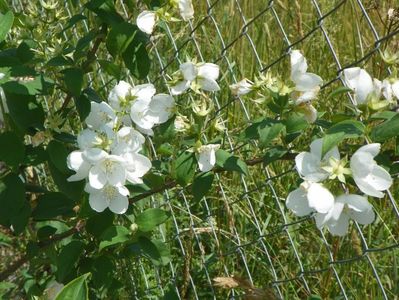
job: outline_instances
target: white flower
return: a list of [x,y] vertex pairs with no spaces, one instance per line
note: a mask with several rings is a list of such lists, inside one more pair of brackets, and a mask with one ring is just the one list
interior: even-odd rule
[[230,85],[230,88],[234,96],[235,95],[240,96],[245,95],[249,93],[253,90],[252,87],[253,84],[247,79],[245,77],[244,79],[240,81],[235,84]]
[[393,94],[396,98],[397,99],[399,100],[399,80],[395,80],[391,85],[392,92]]
[[150,35],[152,34],[156,21],[156,13],[153,11],[146,11],[148,10],[141,12],[138,16],[136,20],[137,27],[142,31]]
[[183,20],[187,21],[188,20],[193,18],[194,14],[194,9],[192,4],[192,0],[177,0],[179,1],[178,4],[181,16],[182,16]]
[[387,190],[391,186],[393,182],[391,176],[385,169],[380,166],[378,166],[374,158],[380,151],[380,143],[375,143],[373,144],[365,145],[358,149],[353,155],[350,160],[350,166],[354,180],[357,185],[362,192],[370,196],[381,198],[385,195],[381,191]]
[[107,130],[104,132],[98,132],[91,129],[86,128],[79,133],[77,137],[77,140],[79,148],[83,150],[91,148],[97,148],[108,149],[112,142],[115,137],[115,134],[113,130]]
[[115,113],[111,106],[104,102],[98,103],[91,101],[91,110],[88,116],[85,121],[89,128],[96,130],[106,131],[109,129],[113,129],[117,121],[117,118]]
[[309,214],[314,211],[321,213],[326,213],[333,207],[334,203],[334,197],[329,190],[322,185],[318,183],[311,182],[305,181],[300,186],[300,187],[293,191],[289,194],[286,200],[286,205],[295,215],[300,216],[305,216]]
[[209,144],[207,145],[202,145],[202,146],[198,148],[199,157],[198,162],[199,168],[202,172],[206,172],[211,170],[215,164],[216,162],[216,151],[220,148],[220,144]]
[[374,91],[375,86],[373,81],[370,75],[365,70],[358,67],[348,68],[343,71],[344,76],[344,80],[346,84],[349,88],[353,90],[354,94],[354,99],[357,105],[361,104],[365,104],[370,93]]
[[68,155],[67,160],[67,165],[69,169],[75,171],[76,173],[68,178],[67,180],[71,182],[72,181],[79,181],[84,179],[88,176],[90,169],[92,165],[86,160],[83,154],[83,151],[73,151]]
[[187,62],[180,65],[180,71],[184,79],[171,87],[171,91],[172,95],[179,95],[191,87],[195,91],[201,88],[206,91],[219,91],[220,87],[216,81],[219,76],[219,66],[211,63],[205,63],[195,64],[191,62]]
[[68,168],[76,172],[77,173],[71,176],[66,180],[71,181],[77,181],[85,179],[89,174],[90,170],[94,164],[103,159],[107,157],[108,153],[103,150],[98,148],[89,148],[83,151],[74,151],[69,154],[67,158],[67,164]]
[[4,78],[5,76],[5,74],[4,73],[0,73],[0,80]]
[[115,155],[111,155],[107,153],[105,157],[95,163],[89,172],[89,182],[90,186],[96,189],[102,189],[106,184],[113,185],[124,185],[126,178],[126,170],[125,166],[126,162],[122,157]]
[[144,144],[145,140],[144,136],[139,132],[131,127],[123,127],[117,132],[116,136],[117,138],[112,146],[112,154],[119,155],[128,152],[133,152],[138,153],[142,148],[143,143]]
[[340,155],[337,147],[333,148],[329,151],[322,157],[322,151],[323,139],[316,139],[311,143],[310,148],[310,152],[302,152],[297,155],[295,159],[296,166],[297,170],[301,177],[308,181],[316,182],[320,182],[329,177],[330,173],[326,171],[322,168],[324,163],[325,165],[331,157],[339,161]]
[[121,185],[106,185],[100,189],[96,189],[91,186],[88,183],[85,188],[85,191],[89,193],[89,203],[92,209],[98,212],[104,211],[107,207],[113,212],[117,214],[121,214],[125,213],[128,208],[129,203],[128,200],[129,190],[125,186]]
[[191,127],[189,119],[185,116],[183,115],[180,115],[176,116],[174,123],[175,130],[178,132],[186,132]]
[[370,224],[375,220],[375,214],[372,205],[368,201],[366,197],[352,194],[347,195],[342,195],[336,198],[333,208],[326,213],[318,213],[315,217],[317,227],[320,229],[324,226],[326,226],[331,234],[340,236],[344,236],[348,229],[350,218],[363,225]]
[[316,97],[321,85],[323,81],[321,77],[315,74],[307,72],[308,65],[306,60],[299,50],[291,50],[291,79],[295,84],[295,89],[299,94],[300,103],[314,99]]
[[136,100],[133,104],[131,108],[131,112],[130,116],[134,123],[141,128],[147,130],[151,129],[154,125],[163,123],[167,121],[171,115],[173,111],[174,105],[174,99],[170,95],[162,94],[158,94],[150,99],[140,98]]
[[298,106],[298,110],[302,112],[303,113],[305,118],[308,123],[314,123],[317,119],[317,111],[315,107],[311,104],[307,102],[308,103],[303,103],[299,105]]
[[108,101],[110,105],[114,110],[119,112],[124,111],[125,105],[129,103],[129,98],[132,94],[132,89],[133,87],[128,83],[124,81],[120,81],[110,92],[108,97]]
[[123,157],[125,161],[126,173],[126,179],[130,182],[134,184],[139,184],[143,183],[143,182],[141,178],[151,169],[152,165],[150,160],[145,156],[138,153],[125,153],[121,156]]

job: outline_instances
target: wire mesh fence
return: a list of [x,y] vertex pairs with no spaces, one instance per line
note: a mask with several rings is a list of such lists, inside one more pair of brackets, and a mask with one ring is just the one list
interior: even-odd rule
[[[364,228],[355,223],[346,238],[335,238],[320,231],[314,226],[312,217],[296,218],[286,210],[284,200],[295,184],[296,177],[292,176],[293,162],[251,167],[249,176],[216,173],[216,182],[210,195],[197,202],[181,188],[174,188],[136,205],[168,208],[173,220],[160,228],[159,234],[171,247],[172,259],[166,267],[157,267],[142,259],[135,261],[121,261],[119,268],[124,270],[131,285],[130,293],[134,299],[154,299],[171,294],[180,299],[241,299],[249,296],[241,288],[221,289],[214,286],[213,278],[235,275],[241,283],[252,286],[255,299],[272,299],[270,292],[283,299],[302,299],[314,293],[326,298],[349,299],[365,297],[371,299],[394,299],[399,293],[399,269],[396,258],[399,248],[397,238],[399,213],[396,186],[383,199],[373,203],[378,216],[375,224]],[[378,63],[379,53],[388,46],[397,49],[399,28],[386,17],[389,8],[395,8],[395,1],[343,0],[339,1],[305,0],[274,1],[258,0],[203,0],[194,2],[195,20],[187,23],[166,24],[151,38],[152,72],[148,80],[165,89],[168,78],[188,56],[218,64],[222,72],[221,85],[228,86],[245,77],[250,78],[261,73],[271,72],[284,78],[288,73],[288,55],[291,49],[302,49],[314,72],[322,75],[325,84],[319,101],[331,112],[352,100],[349,94],[331,104],[326,104],[329,91],[343,84],[340,71],[350,66],[367,66],[380,74],[390,72]],[[257,104],[226,92],[213,95],[215,107],[213,118],[223,121],[225,126],[223,148],[245,158],[255,157],[259,150],[255,143],[243,144],[236,139],[237,134],[252,120],[264,113]],[[99,72],[92,75],[91,84],[106,92],[116,83],[109,79],[98,64]],[[131,11],[125,1],[117,0],[117,6],[127,19],[134,21],[137,11]],[[65,1],[65,10],[69,17],[81,11],[78,5]],[[13,1],[15,11],[23,11],[26,6],[23,0]],[[89,31],[88,20],[83,23],[83,30]],[[69,37],[77,40],[76,31]],[[137,3],[137,8],[143,8],[142,3]]]

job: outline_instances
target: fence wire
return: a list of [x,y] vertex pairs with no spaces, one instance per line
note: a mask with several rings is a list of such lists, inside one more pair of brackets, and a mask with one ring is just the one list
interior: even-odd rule
[[[315,293],[326,298],[349,299],[364,297],[371,299],[394,299],[399,293],[399,271],[396,258],[399,247],[397,239],[399,211],[395,191],[387,193],[386,198],[373,202],[378,217],[374,225],[363,228],[355,223],[346,238],[335,238],[320,231],[314,226],[312,217],[296,218],[285,209],[285,197],[296,184],[293,174],[293,162],[287,164],[251,167],[249,176],[216,174],[216,184],[210,195],[195,203],[183,189],[168,190],[161,196],[155,195],[148,201],[137,205],[168,208],[172,216],[170,224],[161,227],[159,234],[170,246],[173,258],[166,267],[156,267],[142,259],[120,265],[127,270],[131,283],[131,296],[135,299],[154,299],[173,295],[179,299],[245,299],[245,292],[241,288],[225,290],[214,287],[213,278],[234,275],[263,291],[271,289],[278,299],[301,299]],[[199,60],[219,64],[222,71],[221,85],[233,84],[245,77],[252,78],[260,73],[287,74],[288,53],[292,49],[302,49],[313,72],[325,74],[322,95],[326,96],[332,89],[344,84],[341,75],[342,70],[351,66],[372,65],[375,71],[390,73],[377,63],[380,52],[389,46],[397,50],[399,27],[387,30],[385,24],[387,9],[399,5],[393,1],[344,0],[340,1],[304,0],[275,1],[257,0],[194,0],[195,19],[187,23],[167,24],[151,38],[151,54],[155,62],[148,80],[164,87],[169,77],[189,55]],[[249,158],[258,152],[256,143],[241,145],[235,138],[238,132],[259,115],[259,108],[250,101],[224,93],[213,95],[215,111],[211,118],[225,122],[224,148],[240,156]],[[109,80],[98,65],[99,73],[91,76],[92,85],[109,90],[115,82]],[[133,21],[138,11],[131,12],[125,0],[117,0],[118,9],[128,19]],[[69,17],[82,11],[82,7],[65,1],[65,8]],[[25,1],[13,1],[15,11],[24,11]],[[88,32],[88,20],[83,23],[83,29]],[[343,98],[349,103],[353,100],[349,94]],[[332,110],[344,105],[334,103]],[[257,299],[268,299],[265,293]],[[322,66],[314,63],[322,58]],[[354,26],[343,26],[347,21]],[[142,3],[137,3],[137,7],[143,9]],[[342,43],[341,39],[346,39],[349,43]],[[128,77],[132,83],[139,83]],[[75,30],[74,39],[78,38]]]

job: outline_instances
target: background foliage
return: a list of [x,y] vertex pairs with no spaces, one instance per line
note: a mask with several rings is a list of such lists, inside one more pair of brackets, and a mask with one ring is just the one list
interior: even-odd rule
[[[32,298],[41,296],[54,280],[73,288],[67,290],[97,298],[107,297],[147,299],[201,299],[241,297],[244,293],[302,299],[314,294],[324,298],[392,298],[399,293],[397,257],[398,202],[397,178],[388,197],[373,202],[378,217],[374,225],[363,228],[353,225],[345,238],[336,238],[318,231],[311,218],[297,219],[284,206],[285,196],[298,185],[289,149],[307,150],[311,135],[334,132],[334,124],[353,117],[347,93],[330,94],[342,85],[338,77],[340,69],[353,65],[363,66],[376,77],[386,77],[389,71],[379,55],[380,50],[397,51],[398,19],[387,20],[387,10],[396,6],[395,1],[288,1],[200,1],[194,3],[196,15],[192,23],[181,22],[161,24],[151,39],[141,34],[133,24],[136,16],[146,5],[135,1],[89,1],[84,5],[79,1],[0,1],[0,72],[7,74],[0,82],[7,98],[10,118],[4,122],[0,139],[1,176],[0,197],[1,292],[4,298]],[[187,56],[217,63],[222,70],[221,91],[212,98],[216,107],[209,120],[224,120],[226,129],[220,137],[210,127],[207,136],[221,141],[225,151],[218,152],[218,172],[203,175],[194,173],[195,161],[174,151],[174,141],[184,144],[168,122],[160,126],[154,140],[148,142],[155,169],[146,179],[144,185],[132,189],[132,206],[127,216],[115,216],[107,211],[98,215],[89,209],[82,182],[70,183],[65,180],[71,174],[66,165],[66,156],[74,148],[75,136],[90,108],[90,102],[106,99],[109,91],[119,79],[128,79],[136,83],[151,81],[162,91],[166,92],[166,74],[172,74]],[[283,122],[268,122],[271,106],[231,96],[228,85],[244,77],[252,78],[268,70],[282,78],[289,78],[287,53],[290,47],[303,50],[313,72],[320,75],[326,82],[316,105],[325,120],[311,127],[300,116],[292,115]],[[389,115],[375,116],[370,124],[372,140],[386,142],[386,151],[379,156],[379,163],[386,165],[395,178],[398,166],[391,163],[396,154],[397,116]],[[236,275],[237,289],[221,289],[213,286],[213,278]],[[340,146],[348,151],[360,141],[353,136]],[[249,120],[259,120],[259,124],[251,128]],[[380,121],[391,117],[391,121],[377,127]],[[59,295],[63,299],[80,297],[76,295]]]

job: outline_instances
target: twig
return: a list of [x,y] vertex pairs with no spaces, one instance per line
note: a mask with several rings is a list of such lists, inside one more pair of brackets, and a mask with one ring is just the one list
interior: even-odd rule
[[[49,238],[49,239],[39,242],[38,245],[39,249],[42,250],[56,242],[68,237],[78,232],[84,227],[84,223],[83,221],[79,221],[76,225],[76,226],[67,231],[60,234],[54,235]],[[25,255],[13,263],[5,270],[0,273],[0,282],[4,281],[5,280],[16,271],[30,259],[30,256],[26,255]]]
[[[107,25],[105,24],[104,23],[99,31],[98,36],[95,41],[92,48],[88,52],[86,58],[86,60],[82,63],[81,68],[85,73],[89,71],[88,70],[90,66],[95,60],[97,51],[98,51],[99,47],[104,40],[105,40],[107,29]],[[66,98],[65,98],[61,108],[61,111],[65,109],[68,105],[72,98],[72,94],[68,93],[67,94]]]

